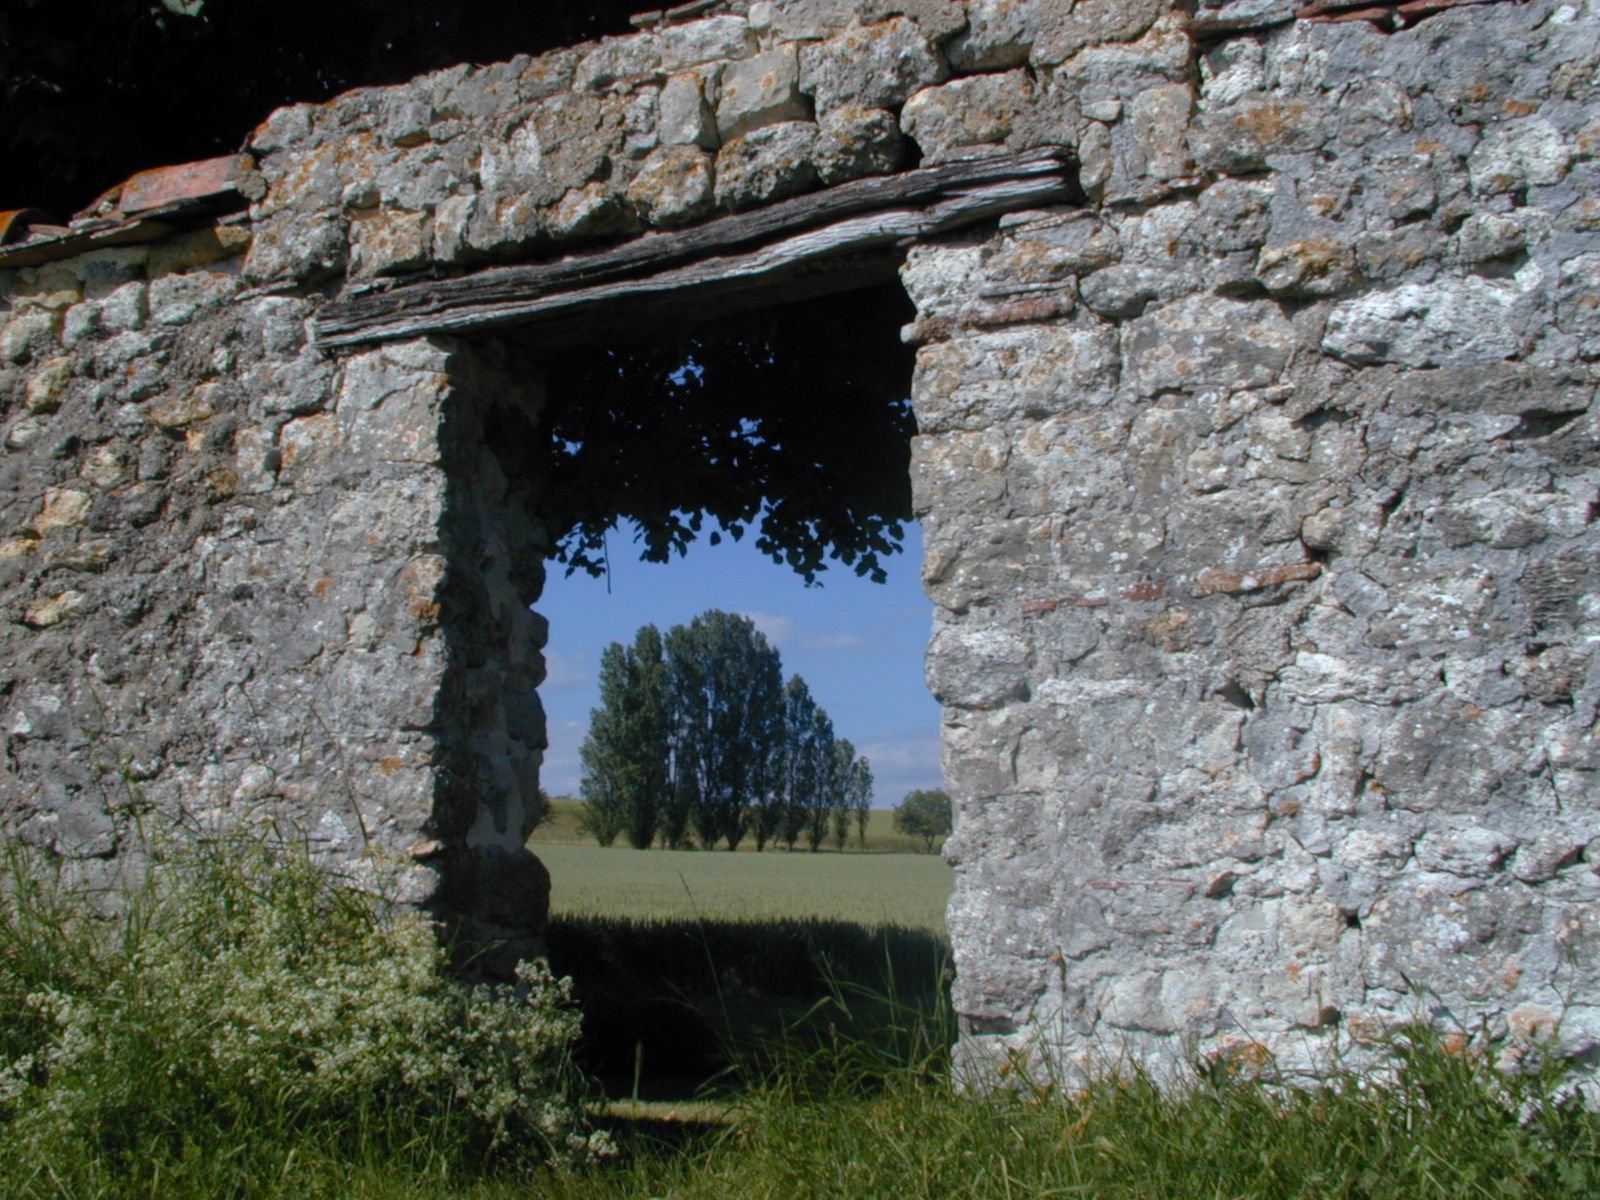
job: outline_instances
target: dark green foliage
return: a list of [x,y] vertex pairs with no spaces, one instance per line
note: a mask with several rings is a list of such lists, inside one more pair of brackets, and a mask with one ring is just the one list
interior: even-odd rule
[[853,818],[857,831],[858,847],[864,850],[874,783],[869,761],[865,756],[856,756],[854,744],[842,738],[834,747],[834,777],[835,795],[832,816],[833,834],[837,848],[843,850],[847,841],[849,826]]
[[423,1176],[492,1170],[525,1171],[549,1159],[573,1164],[604,1145],[589,1138],[569,1051],[579,1027],[566,990],[540,963],[519,966],[517,986],[463,985],[448,977],[436,933],[420,915],[384,900],[370,877],[358,891],[319,867],[298,847],[222,838],[197,848],[150,854],[141,882],[114,896],[64,880],[62,865],[13,845],[0,848],[0,1193],[8,1197],[270,1196],[311,1194],[321,1174],[378,1162]]
[[649,848],[671,799],[672,782],[669,713],[662,639],[653,624],[640,628],[631,649],[614,642],[602,653],[599,681],[600,706],[592,712],[589,732],[579,752],[584,771],[581,788],[585,803],[582,823],[601,845],[609,845],[620,832],[635,849]]
[[691,819],[702,846],[709,849],[722,840],[733,851],[748,831],[752,812],[777,783],[783,749],[782,673],[779,656],[748,618],[710,609],[685,626],[675,626],[666,636],[666,691],[671,719],[674,772],[692,799]]
[[797,676],[790,679],[785,691],[785,712],[786,748],[782,794],[780,835],[790,850],[804,834],[814,852],[821,838],[812,836],[813,831],[826,822],[833,782],[834,737],[831,720],[815,703],[803,679]]
[[610,847],[622,832],[625,818],[625,799],[604,783],[593,784],[586,778],[580,786],[580,791],[589,798],[584,800],[577,823],[580,830],[595,839],[599,846]]
[[951,798],[942,790],[917,789],[909,793],[893,811],[893,820],[896,829],[905,834],[923,839],[926,852],[932,852],[935,840],[949,834],[952,827]]
[[910,511],[909,440],[916,430],[908,401],[912,356],[897,332],[911,316],[904,290],[895,284],[766,310],[681,337],[574,353],[549,362],[549,405],[544,413],[551,457],[542,512],[558,544],[557,559],[594,573],[604,570],[606,533],[620,518],[637,524],[644,559],[661,562],[685,551],[708,519],[736,539],[754,529],[758,549],[813,581],[831,558],[881,582],[881,558],[896,552]]
[[804,681],[796,675],[783,685],[780,657],[748,618],[710,609],[685,626],[674,626],[663,640],[652,625],[641,628],[631,649],[614,642],[602,653],[600,706],[592,711],[590,731],[582,747],[584,808],[580,826],[604,846],[624,832],[633,847],[646,848],[657,838],[671,849],[686,845],[690,826],[703,849],[723,844],[732,851],[750,834],[759,850],[775,839],[793,846],[803,835],[814,852],[832,826],[843,830],[850,810],[870,803],[871,773],[847,741],[842,759],[828,715],[815,704]]

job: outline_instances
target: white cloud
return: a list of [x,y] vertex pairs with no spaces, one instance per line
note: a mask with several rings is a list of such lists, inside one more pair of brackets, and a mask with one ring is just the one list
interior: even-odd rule
[[874,807],[887,808],[898,803],[907,792],[920,788],[943,788],[938,737],[918,732],[896,737],[878,739],[857,748],[868,758],[874,777],[875,790]]
[[759,632],[763,634],[772,645],[781,649],[791,641],[795,633],[795,622],[790,617],[756,611],[746,611],[739,614],[751,620]]
[[587,722],[564,721],[551,724],[548,731],[549,746],[544,754],[540,774],[541,786],[552,795],[576,794],[581,773],[581,763],[578,751],[587,730]]
[[540,690],[574,690],[588,686],[595,677],[586,656],[546,650],[545,656],[547,676]]

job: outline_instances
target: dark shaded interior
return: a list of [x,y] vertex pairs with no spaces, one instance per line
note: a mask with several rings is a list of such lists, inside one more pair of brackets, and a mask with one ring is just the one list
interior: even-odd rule
[[[915,312],[897,278],[880,274],[872,286],[664,328],[652,321],[641,335],[552,354],[538,351],[536,333],[523,346],[548,374],[541,508],[559,559],[571,570],[605,571],[608,550],[660,561],[685,552],[696,537],[752,537],[761,551],[813,582],[834,562],[880,578],[883,558],[898,551],[911,510],[909,459],[915,424],[909,401],[914,352],[899,336]],[[553,968],[572,977],[585,1021],[580,1057],[613,1096],[676,1100],[713,1087],[746,1085],[779,1039],[796,1046],[849,1029],[876,1042],[910,1007],[927,1014],[940,1010],[948,951],[932,932],[817,920],[656,922],[555,916],[545,931]],[[617,523],[634,526],[636,545],[622,548]]]
[[238,0],[9,0],[0,7],[0,101],[0,210],[35,206],[63,219],[108,188],[143,169],[231,153],[274,108],[297,102],[320,102],[356,87],[401,83],[426,72],[464,63],[493,63],[630,31],[629,16],[649,6],[636,0],[595,0],[530,3],[520,0]]

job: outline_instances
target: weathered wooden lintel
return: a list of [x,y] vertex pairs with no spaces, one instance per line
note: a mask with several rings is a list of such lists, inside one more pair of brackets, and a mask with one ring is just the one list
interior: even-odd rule
[[318,345],[338,347],[512,325],[537,325],[541,342],[563,344],[605,338],[617,327],[681,318],[687,309],[700,318],[743,307],[755,290],[766,304],[840,290],[892,272],[900,249],[911,242],[1019,209],[1082,201],[1068,153],[1058,147],[1016,155],[958,162],[854,183],[673,233],[653,233],[611,249],[536,265],[489,269],[453,279],[422,282],[340,298],[324,306],[315,323]]

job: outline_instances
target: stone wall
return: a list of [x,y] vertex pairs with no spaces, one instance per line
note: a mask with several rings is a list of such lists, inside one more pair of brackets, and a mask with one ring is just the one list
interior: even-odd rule
[[1463,5],[1388,34],[1365,22],[1301,22],[1274,0],[1206,1],[1192,14],[1157,0],[798,0],[730,3],[712,15],[533,59],[448,72],[276,113],[250,139],[262,195],[246,215],[183,237],[0,273],[0,393],[4,398],[0,814],[18,834],[108,874],[140,824],[289,820],[350,861],[401,863],[412,894],[493,933],[537,931],[543,881],[519,843],[536,811],[541,623],[526,611],[542,584],[537,471],[538,347],[515,334],[399,344],[341,356],[312,345],[307,322],[328,296],[403,275],[541,258],[916,164],[1053,143],[1076,148],[1087,206],[1029,212],[909,250],[902,277],[918,311],[916,488],[936,616],[927,672],[945,711],[945,768],[958,808],[951,924],[966,1064],[1043,1056],[1064,1067],[1237,1052],[1307,1067],[1329,1046],[1419,1013],[1527,1038],[1559,1017],[1567,1051],[1596,1042],[1596,626],[1596,382],[1600,9],[1592,0]]
[[153,247],[83,255],[8,279],[12,316],[4,331],[9,380],[0,569],[6,603],[0,718],[6,744],[0,810],[14,835],[66,857],[89,883],[116,883],[148,836],[216,836],[268,825],[360,870],[382,873],[403,897],[449,908],[456,893],[495,926],[518,924],[469,900],[479,876],[517,876],[516,903],[542,921],[546,881],[520,844],[538,817],[537,763],[545,732],[533,687],[542,679],[542,625],[509,595],[537,596],[544,548],[517,445],[530,439],[540,400],[536,373],[512,370],[495,348],[416,343],[333,360],[306,346],[310,299],[254,290],[240,271],[238,225]]
[[[1272,1052],[1287,1065],[1313,1065],[1335,1041],[1415,1014],[1528,1035],[1562,1015],[1566,1048],[1593,1047],[1600,1025],[1595,989],[1597,612],[1596,250],[1596,20],[1592,8],[1502,5],[1455,11],[1388,37],[1364,25],[1295,24],[1198,48],[1154,33],[1126,47],[1085,51],[1050,77],[1093,117],[1079,137],[1093,211],[1019,216],[995,235],[914,250],[903,273],[931,340],[918,357],[916,483],[928,526],[925,580],[938,607],[928,678],[945,707],[946,768],[961,808],[949,854],[960,880],[951,915],[968,1060],[1034,1052],[1041,1039],[1073,1063],[1182,1060],[1188,1053]],[[1055,296],[1060,317],[993,330],[964,329],[983,295]]]

